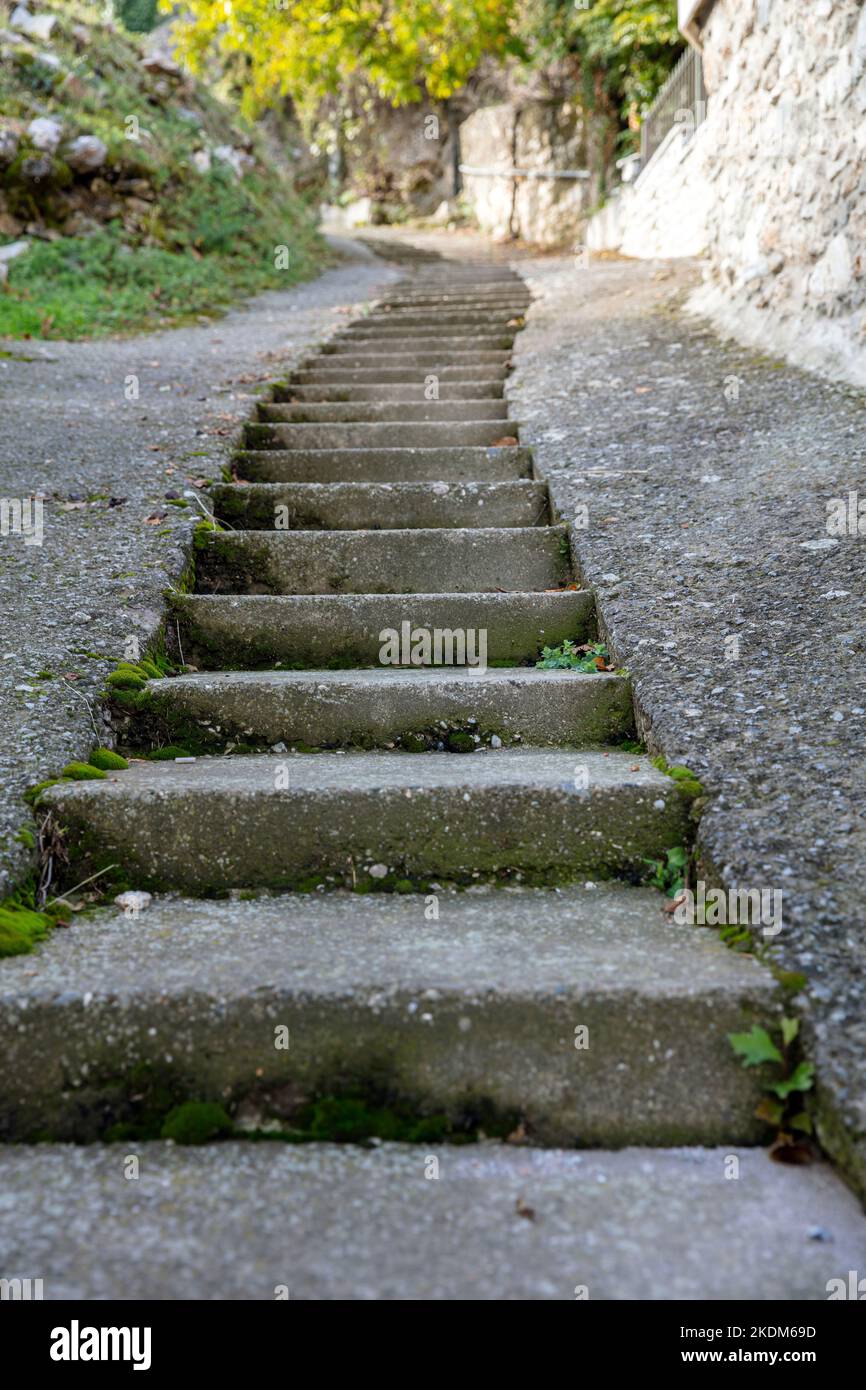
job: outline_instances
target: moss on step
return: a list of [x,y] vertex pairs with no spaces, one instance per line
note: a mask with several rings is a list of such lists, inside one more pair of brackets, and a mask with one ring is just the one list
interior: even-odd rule
[[118,1075],[91,1075],[76,1092],[75,1105],[66,1108],[47,1126],[25,1136],[28,1142],[45,1141],[129,1143],[162,1138],[190,1146],[228,1138],[277,1141],[297,1144],[326,1142],[367,1144],[373,1141],[466,1144],[483,1139],[506,1138],[518,1129],[522,1118],[518,1110],[502,1108],[482,1094],[457,1095],[447,1106],[432,1106],[424,1097],[410,1093],[396,1080],[390,1060],[372,1057],[365,1063],[347,1070],[338,1063],[311,1087],[250,1074],[249,1081],[212,1095],[190,1095],[184,1079],[172,1064],[137,1063]]
[[0,958],[30,953],[40,941],[45,940],[53,927],[68,916],[66,905],[55,901],[43,908],[37,907],[37,880],[32,874],[20,888],[0,902]]

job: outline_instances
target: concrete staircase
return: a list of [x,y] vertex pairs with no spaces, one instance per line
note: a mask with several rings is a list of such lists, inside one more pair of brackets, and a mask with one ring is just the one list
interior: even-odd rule
[[[47,1279],[49,1297],[824,1297],[824,1283],[863,1238],[852,1198],[822,1165],[806,1172],[773,1167],[755,1145],[763,1137],[756,1072],[742,1070],[726,1036],[757,1022],[774,1027],[783,1008],[771,975],[752,960],[725,950],[712,933],[674,926],[655,891],[637,885],[649,861],[684,841],[689,810],[675,783],[620,744],[634,730],[628,680],[613,673],[583,675],[534,667],[541,647],[595,633],[593,597],[573,584],[567,533],[508,415],[503,384],[529,295],[507,268],[446,261],[403,247],[412,272],[274,392],[246,429],[237,477],[214,491],[216,516],[231,528],[204,536],[193,591],[172,600],[189,675],[150,683],[147,709],[121,733],[140,750],[170,744],[195,747],[195,761],[139,761],[105,781],[57,786],[45,796],[68,842],[71,879],[118,865],[129,886],[159,895],[135,921],[109,908],[0,973],[0,1135],[8,1141],[124,1139],[92,1146],[58,1167],[57,1146],[0,1152],[0,1190],[9,1261]],[[225,1106],[237,1130],[259,1136],[303,1130],[312,1106],[320,1126],[297,1146],[225,1142],[184,1150],[147,1139],[170,1108],[192,1099]],[[457,664],[407,662],[420,629],[448,629]],[[373,1148],[328,1142],[375,1113]],[[401,664],[381,664],[384,633],[394,632]],[[839,1232],[834,1250],[807,1240],[816,1225]],[[58,1183],[82,1217],[59,1222]],[[485,633],[486,664],[458,658]],[[123,1182],[122,1154],[140,1156],[141,1175]]]

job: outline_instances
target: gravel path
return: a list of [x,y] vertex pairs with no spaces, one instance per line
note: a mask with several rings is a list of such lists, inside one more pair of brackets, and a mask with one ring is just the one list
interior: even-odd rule
[[30,821],[21,792],[75,758],[86,757],[102,724],[96,697],[104,675],[132,635],[144,643],[160,626],[163,591],[182,573],[188,549],[191,513],[171,505],[165,493],[198,492],[190,479],[217,477],[260,389],[344,324],[346,316],[397,276],[397,272],[354,242],[331,242],[345,259],[311,283],[262,295],[215,323],[132,338],[82,343],[0,342],[0,408],[4,422],[0,459],[0,498],[19,499],[45,493],[43,545],[27,545],[19,534],[0,535],[0,779],[0,899],[32,865],[32,854],[17,836]]
[[679,309],[698,272],[690,264],[602,261],[582,269],[574,260],[548,258],[518,263],[539,298],[517,343],[517,369],[508,391],[563,517],[588,509],[588,526],[572,529],[583,580],[594,588],[616,658],[630,669],[653,749],[696,770],[710,792],[699,843],[706,868],[729,886],[782,890],[784,927],[772,943],[785,968],[806,973],[811,1050],[820,1067],[824,1143],[866,1187],[866,913],[862,881],[866,859],[864,760],[866,593],[863,577],[865,535],[828,536],[827,503],[865,489],[864,394],[721,342],[707,326]]

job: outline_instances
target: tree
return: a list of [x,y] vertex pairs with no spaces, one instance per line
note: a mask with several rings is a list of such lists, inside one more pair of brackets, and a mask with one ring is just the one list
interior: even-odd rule
[[[424,98],[445,99],[464,85],[484,54],[505,56],[521,49],[515,35],[516,0],[218,0],[185,0],[186,16],[179,25],[178,36],[182,52],[193,67],[201,67],[207,52],[215,47],[223,60],[237,53],[244,56],[248,70],[243,102],[250,115],[278,96],[290,95],[299,111],[310,120],[322,99],[358,82],[397,106]],[[161,0],[168,9],[172,0]]]
[[574,73],[582,79],[586,95],[594,93],[596,105],[606,105],[626,123],[631,112],[650,104],[679,56],[684,42],[677,26],[677,0],[590,0],[585,6],[578,0],[526,0],[520,30],[533,63],[542,66],[553,61],[570,60]]

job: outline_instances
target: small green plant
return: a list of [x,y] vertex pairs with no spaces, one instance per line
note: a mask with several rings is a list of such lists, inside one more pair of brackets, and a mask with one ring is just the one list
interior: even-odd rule
[[728,1039],[734,1052],[740,1059],[743,1067],[768,1066],[773,1069],[763,1088],[765,1094],[756,1111],[757,1116],[780,1131],[777,1142],[787,1146],[794,1142],[790,1130],[811,1136],[813,1128],[811,1117],[804,1108],[803,1096],[814,1086],[814,1064],[798,1056],[799,1019],[783,1017],[780,1023],[780,1035],[778,1045],[763,1027],[754,1024],[749,1032],[729,1034]]
[[601,643],[592,643],[579,645],[566,638],[559,647],[543,647],[541,659],[536,662],[536,668],[548,670],[564,669],[587,673],[608,670],[609,654],[605,645]]
[[651,873],[647,881],[670,898],[676,897],[684,888],[686,883],[689,859],[688,851],[681,845],[668,850],[664,860],[644,860],[650,867]]

